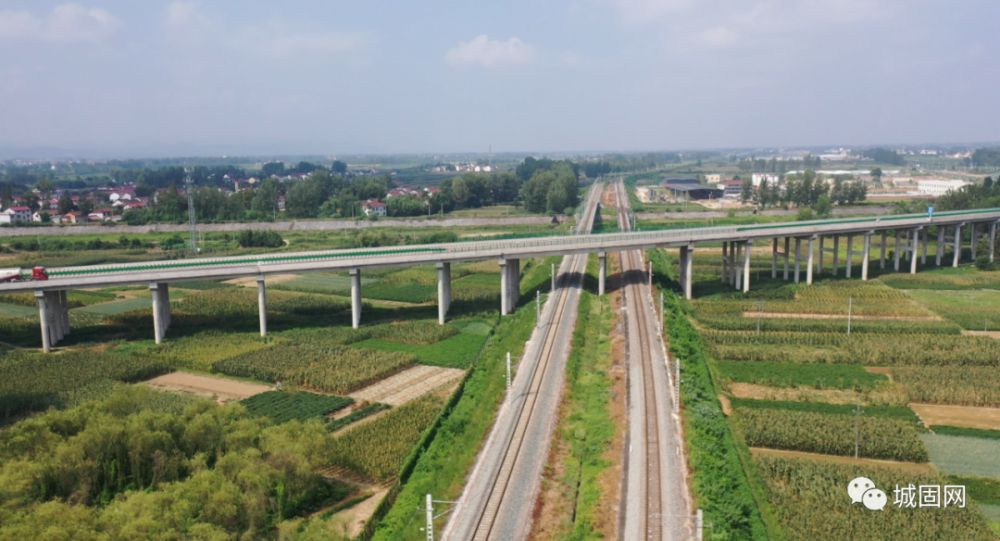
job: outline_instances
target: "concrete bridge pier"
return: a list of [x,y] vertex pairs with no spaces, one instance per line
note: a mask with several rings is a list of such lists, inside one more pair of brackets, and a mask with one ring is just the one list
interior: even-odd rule
[[750,259],[751,245],[752,241],[748,240],[743,242],[743,277],[742,290],[745,294],[749,291],[750,277]]
[[847,245],[846,256],[845,277],[850,279],[852,271],[853,256],[859,253],[854,250],[853,245],[853,241],[854,235],[847,235]]
[[995,221],[990,223],[989,232],[989,257],[991,262],[994,262],[995,242],[997,223],[999,223]]
[[599,265],[598,278],[598,296],[604,295],[605,291],[607,268],[606,264],[607,264],[606,252],[598,252]]
[[917,268],[917,251],[919,243],[918,239],[921,228],[917,227],[910,232],[909,253],[910,251],[910,274],[916,274]]
[[265,279],[264,275],[258,275],[257,278],[258,298],[259,312],[259,319],[260,333],[261,337],[265,337],[267,333],[267,311],[266,302]]
[[155,344],[161,344],[169,327],[170,321],[170,309],[169,286],[166,282],[154,282],[149,285],[152,296]]
[[63,317],[63,308],[59,291],[49,291],[49,315],[50,321],[49,326],[51,337],[51,343],[56,344],[64,338]]
[[808,238],[807,272],[807,285],[812,285],[814,273],[814,264],[815,242],[817,238],[817,235],[813,235]]
[[886,265],[887,243],[887,231],[881,231],[881,241],[879,246],[881,250],[880,269],[884,270]]
[[795,258],[794,281],[797,284],[800,280],[800,264],[802,260],[801,251],[801,238],[795,238]]
[[[904,252],[910,249],[905,245],[903,245],[901,250],[899,242],[901,231],[897,229],[896,232],[896,245],[893,251],[893,255],[895,258],[895,262],[894,260],[892,269],[899,273],[899,258],[900,252]],[[907,231],[906,238],[909,239],[911,234]]]
[[690,300],[692,298],[693,266],[693,260],[694,244],[680,247],[680,271],[679,273],[681,285],[684,292],[685,298]]
[[520,295],[520,270],[519,259],[507,258],[500,260],[501,272],[501,315],[505,316],[513,313]]
[[929,232],[929,228],[922,228],[922,246],[921,265],[926,266],[928,246]]
[[361,316],[362,308],[361,281],[361,268],[353,268],[348,271],[351,278],[352,323],[352,327],[355,329],[359,328]]
[[[867,282],[869,271],[870,251],[871,245],[870,238],[873,233],[872,231],[864,235],[864,242],[862,264],[862,280]],[[884,243],[884,236],[883,241]]]
[[59,293],[60,296],[61,312],[63,327],[63,335],[69,335],[71,331],[70,329],[69,312],[67,294],[67,290],[60,290]]
[[784,260],[783,277],[784,281],[788,281],[789,277],[789,265],[790,243],[791,240],[790,237],[784,237],[784,248],[783,252]]
[[778,245],[778,237],[772,239],[772,270],[771,275],[772,279],[777,279],[777,269]]
[[722,241],[722,285],[726,285],[726,283],[729,279],[729,272],[728,261],[725,260],[729,258],[729,243],[725,241]]
[[733,242],[733,247],[734,257],[732,261],[733,283],[737,291],[743,290],[743,274],[741,266],[745,249],[744,243],[740,242]]
[[977,243],[978,225],[977,223],[972,223],[970,227],[971,227],[971,245],[970,243],[971,251],[971,258],[974,262],[977,256],[976,243]]
[[941,266],[944,255],[946,231],[946,227],[942,225],[938,227],[938,234],[936,248],[936,265]]
[[438,262],[436,266],[438,274],[438,300],[439,324],[444,325],[447,312],[450,308],[451,298],[451,282],[450,263],[446,262]]
[[34,293],[39,305],[39,310],[40,328],[42,340],[43,351],[47,353],[51,351],[52,343],[50,338],[49,323],[49,307],[47,301],[47,294],[43,291],[35,291]]
[[953,263],[953,267],[958,268],[961,257],[961,231],[965,223],[960,223],[955,227],[954,246]]

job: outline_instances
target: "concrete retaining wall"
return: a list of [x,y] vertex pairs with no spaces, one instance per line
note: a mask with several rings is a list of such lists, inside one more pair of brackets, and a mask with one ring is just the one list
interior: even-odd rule
[[[295,231],[325,231],[388,227],[452,227],[522,225],[546,225],[554,223],[563,223],[568,219],[564,214],[554,216],[531,216],[488,218],[381,219],[377,221],[359,220],[318,220],[206,224],[197,224],[197,231],[202,232],[235,232],[249,229],[256,230]],[[117,224],[113,226],[83,224],[42,227],[0,227],[0,237],[9,237],[43,235],[110,234],[183,233],[190,231],[188,224],[154,224],[139,226]]]

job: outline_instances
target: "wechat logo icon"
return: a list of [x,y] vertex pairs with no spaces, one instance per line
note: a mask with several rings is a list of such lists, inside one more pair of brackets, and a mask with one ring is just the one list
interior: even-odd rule
[[850,482],[848,489],[848,493],[851,498],[853,504],[861,502],[867,508],[871,510],[883,510],[887,502],[886,494],[881,490],[875,487],[874,483],[869,478],[859,477]]

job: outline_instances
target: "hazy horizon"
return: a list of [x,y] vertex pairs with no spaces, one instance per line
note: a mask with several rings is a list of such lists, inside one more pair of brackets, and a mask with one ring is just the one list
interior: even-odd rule
[[689,0],[561,0],[545,3],[516,2],[499,5],[438,2],[418,5],[393,2],[350,3],[305,1],[280,5],[259,1],[231,2],[89,0],[79,3],[17,0],[0,8],[0,156],[26,151],[79,153],[81,158],[253,155],[358,155],[487,153],[577,153],[774,148],[953,145],[1000,141],[997,59],[1000,38],[990,24],[1000,13],[1000,5],[982,0],[952,5],[927,1],[863,0],[722,0],[711,4]]

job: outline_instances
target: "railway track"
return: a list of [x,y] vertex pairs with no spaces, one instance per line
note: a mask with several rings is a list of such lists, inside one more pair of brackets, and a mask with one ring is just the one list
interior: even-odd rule
[[[638,250],[621,251],[623,304],[626,308],[625,325],[627,334],[626,353],[630,363],[638,363],[630,368],[630,376],[639,379],[630,381],[630,432],[630,462],[625,494],[626,522],[623,529],[626,539],[645,539],[651,541],[690,539],[690,534],[682,525],[681,516],[687,513],[683,495],[686,491],[682,476],[667,451],[674,448],[677,441],[670,420],[668,377],[663,362],[663,347],[657,334],[656,312],[651,303],[651,291],[648,285],[648,270]],[[620,230],[628,231],[630,207],[623,183],[614,184]]]
[[[550,442],[563,381],[564,365],[575,320],[577,302],[588,255],[565,256],[557,281],[557,287],[545,308],[539,328],[519,365],[512,396],[501,410],[495,427],[480,456],[467,486],[450,522],[443,533],[443,539],[487,541],[498,540],[524,539],[528,535],[540,475]],[[589,233],[603,186],[596,184],[588,197],[578,233]]]

